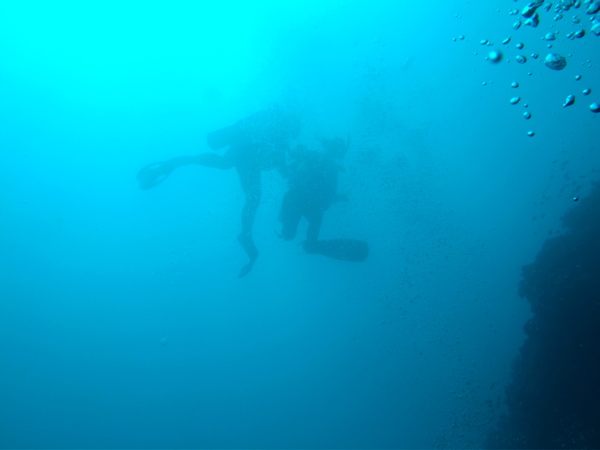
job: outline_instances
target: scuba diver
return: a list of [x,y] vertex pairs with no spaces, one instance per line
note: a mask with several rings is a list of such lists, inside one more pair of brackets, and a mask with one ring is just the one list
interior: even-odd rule
[[183,156],[162,162],[150,164],[141,169],[137,176],[140,189],[149,189],[164,181],[174,169],[191,164],[221,169],[236,168],[245,197],[245,201],[241,216],[242,229],[238,239],[250,261],[240,269],[238,277],[243,277],[250,272],[258,256],[258,251],[253,241],[252,230],[254,219],[260,202],[261,192],[261,171],[277,169],[284,175],[286,170],[285,159],[292,138],[296,138],[300,133],[301,124],[298,117],[285,111],[280,106],[273,106],[237,122],[230,126],[207,135],[208,146],[214,151],[229,147],[222,155],[210,152],[202,153],[196,156]]
[[368,255],[368,244],[364,241],[352,239],[338,239],[322,240],[318,239],[324,213],[330,205],[338,201],[346,200],[345,196],[337,193],[338,175],[342,169],[341,164],[349,145],[349,141],[338,138],[333,140],[321,139],[323,152],[311,150],[300,144],[290,153],[290,158],[294,161],[287,167],[288,183],[288,189],[283,198],[279,218],[282,225],[280,237],[289,242],[296,236],[297,228],[302,217],[308,221],[306,239],[303,243],[304,250],[308,253],[316,253],[336,259],[359,262],[365,260]]

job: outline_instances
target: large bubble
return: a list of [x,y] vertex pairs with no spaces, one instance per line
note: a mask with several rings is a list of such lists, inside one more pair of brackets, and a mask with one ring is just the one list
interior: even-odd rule
[[561,70],[565,68],[567,64],[566,58],[558,54],[551,53],[546,56],[545,61],[545,65],[550,68],[554,70]]

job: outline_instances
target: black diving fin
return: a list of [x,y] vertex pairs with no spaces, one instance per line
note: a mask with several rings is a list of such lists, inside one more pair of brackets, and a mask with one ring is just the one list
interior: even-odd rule
[[141,189],[149,189],[163,182],[170,174],[173,170],[183,165],[193,163],[193,158],[186,156],[182,156],[161,162],[152,163],[145,166],[140,170],[136,176],[136,178]]
[[136,176],[140,189],[149,189],[163,182],[168,176],[173,169],[168,165],[164,163],[153,163],[148,165],[147,165],[140,170]]
[[314,253],[340,260],[355,262],[362,262],[367,259],[369,252],[369,247],[366,241],[344,238],[335,239],[311,241],[305,241],[302,246],[307,253]]
[[258,257],[259,253],[253,241],[251,233],[242,233],[238,236],[238,240],[247,254],[249,258],[249,262],[243,266],[238,275],[238,278],[243,278],[252,270],[254,263]]

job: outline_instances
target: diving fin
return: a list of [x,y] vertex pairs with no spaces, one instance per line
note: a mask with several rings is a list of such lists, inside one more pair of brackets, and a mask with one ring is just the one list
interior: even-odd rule
[[242,278],[244,277],[252,270],[255,260],[251,260],[251,261],[244,265],[240,271],[238,275],[238,278]]
[[251,233],[242,233],[238,236],[238,240],[247,254],[249,258],[249,262],[243,266],[238,275],[238,279],[244,277],[252,270],[254,263],[258,257],[258,251],[253,241]]
[[167,166],[163,163],[152,163],[147,165],[140,170],[136,176],[138,183],[140,188],[145,190],[154,187],[162,182],[167,178],[171,171],[171,168]]
[[141,189],[149,189],[163,182],[170,174],[173,170],[183,165],[194,163],[194,158],[187,156],[181,156],[166,161],[148,164],[140,170],[136,176],[139,185]]
[[305,241],[303,245],[304,250],[309,253],[315,253],[335,259],[353,262],[362,262],[367,259],[369,252],[368,244],[366,241],[344,238],[312,241]]

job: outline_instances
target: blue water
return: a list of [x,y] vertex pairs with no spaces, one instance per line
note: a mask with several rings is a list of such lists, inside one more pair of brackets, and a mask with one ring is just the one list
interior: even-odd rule
[[[478,448],[501,415],[512,363],[525,337],[522,326],[530,316],[529,304],[517,294],[522,266],[532,262],[546,239],[562,232],[560,216],[585,199],[600,171],[598,143],[599,116],[587,107],[600,99],[600,38],[589,31],[591,20],[582,7],[555,22],[553,12],[542,12],[540,26],[514,29],[510,8],[522,8],[528,2],[503,0],[430,2],[388,1],[262,1],[250,2],[3,2],[0,12],[0,448]],[[208,151],[205,135],[276,102],[302,114],[303,130],[297,142],[315,148],[320,137],[351,137],[339,188],[349,198],[326,211],[321,237],[368,240],[371,254],[365,263],[348,263],[302,252],[303,227],[291,244],[277,238],[277,213],[287,184],[275,171],[263,173],[263,197],[253,232],[261,255],[247,278],[236,278],[247,258],[237,242],[243,196],[235,171],[184,166],[154,189],[140,190],[134,175],[147,163]],[[550,50],[568,57],[567,68],[558,72],[544,66],[543,59]],[[569,40],[565,34],[581,27],[589,29],[585,38]],[[551,30],[559,32],[551,50],[541,37]],[[503,51],[501,63],[485,60],[491,49]],[[576,95],[575,105],[562,107],[568,94]],[[513,59],[520,52],[529,58],[522,66]]]

